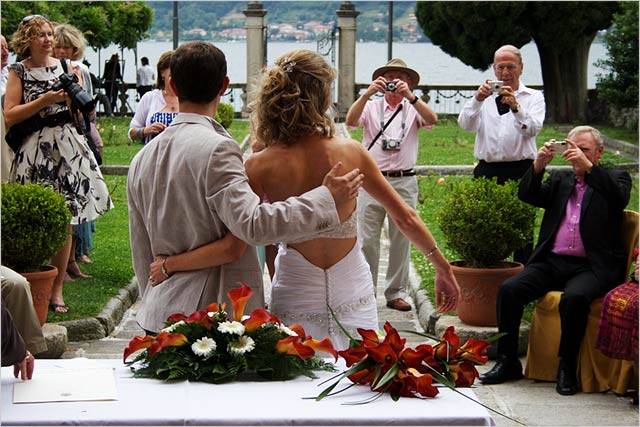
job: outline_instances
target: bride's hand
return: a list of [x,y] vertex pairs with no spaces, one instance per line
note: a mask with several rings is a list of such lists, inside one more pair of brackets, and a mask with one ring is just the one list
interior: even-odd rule
[[167,256],[165,255],[158,255],[154,257],[154,261],[150,264],[149,281],[152,286],[157,286],[170,276],[163,272],[163,264]]
[[446,271],[436,271],[435,283],[436,303],[439,312],[445,312],[455,310],[460,296],[460,289],[450,267]]

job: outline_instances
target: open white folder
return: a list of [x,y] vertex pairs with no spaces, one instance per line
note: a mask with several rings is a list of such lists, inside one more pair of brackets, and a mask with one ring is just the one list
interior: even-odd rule
[[54,402],[117,400],[117,393],[114,369],[110,367],[84,367],[71,369],[62,368],[58,369],[48,369],[36,370],[32,379],[25,381],[17,379],[14,385],[13,403],[31,403]]

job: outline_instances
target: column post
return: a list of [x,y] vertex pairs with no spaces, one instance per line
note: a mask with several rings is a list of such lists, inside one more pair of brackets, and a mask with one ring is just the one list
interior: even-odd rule
[[265,48],[264,17],[267,12],[260,1],[250,1],[243,13],[246,17],[246,50],[247,56],[246,91],[243,95],[243,101],[242,116],[246,118],[249,113],[248,105],[253,101],[258,79],[263,69],[265,54]]
[[355,100],[355,71],[356,49],[356,17],[361,13],[356,10],[354,3],[348,1],[344,1],[336,12],[338,19],[338,28],[339,34],[338,45],[339,49],[338,54],[338,103],[337,108],[340,120],[344,119],[349,108]]

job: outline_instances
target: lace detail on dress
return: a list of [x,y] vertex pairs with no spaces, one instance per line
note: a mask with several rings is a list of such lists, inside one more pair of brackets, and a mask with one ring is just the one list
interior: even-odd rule
[[355,209],[347,220],[331,230],[324,231],[313,234],[297,240],[291,240],[287,243],[299,243],[319,238],[345,239],[357,237],[357,209]]
[[[328,311],[325,313],[303,313],[291,311],[278,313],[279,317],[286,319],[286,323],[313,323],[327,329],[330,335],[334,335],[340,331],[339,328]],[[338,318],[351,313],[359,311],[371,304],[375,297],[372,293],[370,295],[362,297],[350,303],[343,304],[337,307],[332,307]],[[353,334],[357,332],[357,328],[352,328],[347,326],[346,329]]]

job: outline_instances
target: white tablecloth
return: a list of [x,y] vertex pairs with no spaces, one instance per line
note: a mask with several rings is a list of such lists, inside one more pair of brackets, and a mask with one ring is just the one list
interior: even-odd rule
[[[367,405],[345,405],[341,403],[360,401],[373,395],[367,386],[356,386],[336,396],[328,397],[321,401],[302,399],[317,396],[329,383],[319,386],[320,382],[334,374],[318,372],[319,379],[312,380],[305,377],[281,382],[239,381],[220,385],[187,382],[167,383],[158,380],[138,379],[132,377],[131,371],[118,360],[69,359],[65,360],[36,360],[36,377],[39,369],[86,367],[88,363],[115,368],[118,397],[117,401],[40,403],[34,404],[13,404],[13,368],[2,368],[1,398],[2,406],[0,416],[3,425],[272,425],[496,425],[485,408],[444,387],[435,399],[401,398],[396,403],[387,395]],[[477,399],[471,389],[457,389],[467,396]],[[343,380],[345,386],[349,380]]]

